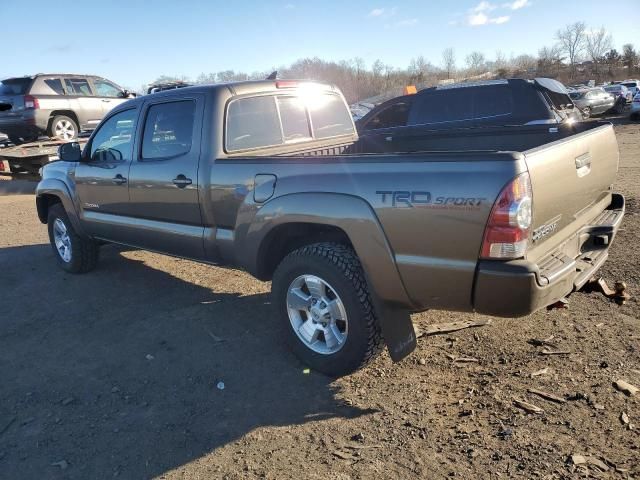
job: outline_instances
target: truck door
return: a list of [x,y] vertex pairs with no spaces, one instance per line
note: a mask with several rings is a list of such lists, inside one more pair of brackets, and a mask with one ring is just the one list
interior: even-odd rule
[[198,169],[204,99],[202,95],[194,94],[187,97],[183,94],[175,97],[150,98],[145,104],[142,115],[143,125],[136,147],[136,156],[131,165],[129,181],[130,211],[139,227],[135,245],[144,248],[192,258],[204,258],[203,234],[204,230],[199,201],[199,186]]
[[125,230],[116,227],[120,224],[126,223],[129,202],[128,185],[128,176],[133,154],[133,142],[139,111],[136,107],[112,115],[100,127],[86,146],[83,155],[83,161],[76,166],[75,175],[76,189],[80,205],[80,217],[84,227],[90,234],[104,239],[128,243],[129,239]]

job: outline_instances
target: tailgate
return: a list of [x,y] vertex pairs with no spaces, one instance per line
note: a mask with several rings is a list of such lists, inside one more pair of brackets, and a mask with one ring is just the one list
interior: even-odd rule
[[573,258],[579,255],[581,247],[577,234],[581,228],[594,220],[611,202],[611,187],[616,177],[618,165],[618,147],[612,124],[596,126],[589,130],[555,142],[525,152],[525,160],[530,174],[533,194],[532,246],[526,259],[537,261],[553,250],[562,247],[564,254]]

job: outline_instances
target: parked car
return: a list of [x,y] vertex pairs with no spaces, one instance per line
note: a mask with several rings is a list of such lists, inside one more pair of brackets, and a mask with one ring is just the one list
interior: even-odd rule
[[422,90],[416,94],[398,97],[379,105],[357,122],[359,133],[365,135],[372,131],[397,127],[416,126],[427,126],[431,129],[505,125],[520,125],[541,123],[556,124],[572,119],[579,119],[567,91],[561,83],[550,79],[537,79],[533,81],[518,79],[512,79],[447,85]]
[[604,86],[604,90],[609,93],[613,94],[615,98],[615,102],[614,111],[617,113],[622,113],[626,107],[627,104],[631,102],[633,98],[630,91],[627,88],[627,87],[621,84],[612,84]]
[[[412,351],[417,343],[409,312],[435,309],[474,312],[509,317],[521,316],[554,303],[587,282],[602,264],[624,215],[624,198],[610,190],[617,173],[618,153],[613,125],[586,122],[435,131],[436,149],[420,153],[358,154],[359,142],[347,104],[338,89],[330,85],[278,80],[190,87],[143,96],[114,108],[98,127],[83,150],[74,141],[60,146],[60,160],[44,166],[36,194],[37,217],[47,226],[55,260],[66,272],[85,273],[96,267],[101,243],[114,242],[200,261],[243,268],[259,279],[272,281],[273,303],[282,337],[307,366],[330,375],[348,374],[371,361],[385,341],[392,359],[396,362]],[[271,309],[254,313],[258,320],[270,316]]]
[[5,79],[0,84],[0,130],[8,134],[12,142],[17,144],[35,140],[42,134],[65,141],[75,139],[82,130],[93,130],[103,117],[115,106],[125,101],[131,94],[113,82],[97,76],[64,74],[39,74],[32,76]]
[[632,102],[630,109],[630,119],[633,120],[638,120],[640,117],[640,90],[635,96]]
[[635,96],[640,90],[640,80],[626,80],[622,82],[621,83],[621,84],[628,88],[633,96]]
[[593,88],[579,91],[570,92],[569,95],[576,106],[582,113],[584,118],[587,118],[593,115],[598,115],[606,112],[613,108],[615,104],[616,98],[615,96],[601,88]]

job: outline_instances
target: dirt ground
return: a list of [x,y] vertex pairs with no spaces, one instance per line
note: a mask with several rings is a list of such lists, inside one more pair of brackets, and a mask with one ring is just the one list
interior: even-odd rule
[[[625,280],[633,298],[621,307],[597,293],[575,293],[567,310],[541,311],[519,320],[495,319],[488,326],[419,339],[416,353],[397,365],[384,354],[365,370],[337,381],[309,372],[285,349],[273,326],[268,285],[245,274],[150,253],[112,247],[103,248],[98,270],[83,276],[68,275],[55,265],[43,225],[37,221],[30,181],[0,180],[0,204],[0,473],[1,479],[198,478],[394,479],[399,478],[640,478],[640,394],[626,396],[611,385],[619,378],[640,387],[640,124],[616,125],[621,154],[617,189],[627,197],[627,215],[602,273],[609,280]],[[433,311],[414,316],[417,326],[484,317]],[[544,346],[531,345],[531,339],[549,339],[565,355],[543,355]],[[513,404],[518,399],[543,408],[542,414],[530,414]],[[558,396],[563,403],[553,403],[527,391],[534,388]]]

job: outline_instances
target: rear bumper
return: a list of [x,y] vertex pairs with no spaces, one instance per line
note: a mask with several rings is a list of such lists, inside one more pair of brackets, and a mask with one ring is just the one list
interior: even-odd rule
[[48,113],[40,110],[27,110],[19,114],[0,114],[0,132],[13,136],[14,135],[19,136],[32,133],[41,133],[46,131],[49,117]]
[[625,207],[624,197],[619,194],[613,194],[611,203],[594,221],[591,225],[584,226],[578,233],[582,247],[581,252],[575,259],[561,254],[552,254],[538,264],[524,260],[501,262],[483,260],[479,262],[474,291],[474,310],[479,313],[503,317],[521,317],[556,302],[573,291],[581,288],[596,272],[608,258],[608,249],[623,219]]

